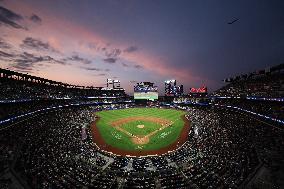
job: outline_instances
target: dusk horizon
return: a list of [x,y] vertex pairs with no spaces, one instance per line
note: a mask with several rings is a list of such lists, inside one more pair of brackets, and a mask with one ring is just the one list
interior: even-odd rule
[[282,50],[284,46],[283,34],[284,30],[283,22],[284,18],[282,11],[284,7],[284,3],[280,1],[267,2],[251,1],[240,1],[236,2],[222,1],[216,3],[209,1],[203,3],[196,1],[179,1],[175,3],[171,1],[82,1],[78,2],[74,1],[5,1],[0,1],[0,68],[11,70],[70,84],[88,86],[105,87],[107,78],[120,80],[122,86],[128,94],[133,94],[133,87],[136,82],[150,81],[157,85],[160,93],[163,93],[165,80],[176,79],[178,84],[184,85],[184,92],[188,93],[191,87],[207,86],[209,91],[214,91],[224,85],[222,79],[243,73],[251,72],[271,66],[283,63],[284,57]]

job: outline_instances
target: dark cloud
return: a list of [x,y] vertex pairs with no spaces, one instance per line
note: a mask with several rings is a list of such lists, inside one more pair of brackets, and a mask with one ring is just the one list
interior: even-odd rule
[[103,58],[104,62],[111,64],[116,63],[117,59],[115,58],[105,58],[104,60]]
[[134,68],[138,69],[142,69],[144,67],[140,65],[134,65]]
[[46,56],[36,55],[25,52],[24,52],[21,54],[9,53],[1,51],[0,52],[0,59],[3,60],[10,62],[13,68],[19,71],[24,71],[22,72],[29,71],[30,71],[34,69],[34,67],[40,63],[44,62],[50,64],[54,64],[67,65],[67,63],[62,61],[57,60],[53,58],[50,56]]
[[122,66],[125,67],[131,67],[129,65],[123,62],[122,61]]
[[106,76],[106,74],[104,73],[100,73],[100,74],[95,75],[97,76]]
[[18,57],[20,58],[15,59],[13,67],[14,68],[20,71],[28,71],[32,70],[37,63],[42,62],[47,62],[51,64],[57,64],[66,65],[66,63],[61,61],[56,60],[53,58],[49,56],[38,56],[28,53],[25,52]]
[[12,11],[1,6],[0,7],[0,15],[6,18],[8,18],[14,21],[20,20],[24,19],[23,18],[21,15],[17,14]]
[[71,61],[80,62],[84,64],[90,64],[93,62],[91,60],[84,58],[81,57],[77,55],[74,55],[70,57],[64,59],[64,61]]
[[50,46],[48,42],[44,42],[38,39],[37,39],[30,37],[26,37],[23,41],[21,45],[19,46],[23,48],[34,49],[40,51],[46,51],[57,52],[58,54],[58,51],[51,46]]
[[104,56],[103,61],[106,63],[112,64],[116,63],[116,62],[121,54],[123,52],[120,49],[116,48],[111,49],[109,48],[110,44],[107,44],[102,47],[96,43],[89,43],[88,46],[91,49],[95,49],[93,50],[99,51],[103,53],[104,53],[105,58]]
[[29,19],[35,23],[40,24],[41,24],[42,20],[40,17],[34,14],[32,16],[31,15]]
[[116,58],[121,54],[121,50],[116,48],[117,49],[106,50],[105,53],[106,57],[111,58]]
[[66,63],[62,61],[55,60],[55,59],[49,56],[39,56],[25,52],[23,54],[19,55],[19,57],[14,60],[15,64],[13,67],[17,69],[21,69],[21,70],[33,68],[36,64],[36,63],[43,62],[55,63],[56,64],[66,65]]
[[86,67],[81,67],[84,69],[90,71],[100,71],[102,70],[98,68]]
[[[108,72],[111,70],[109,69],[103,69],[91,67],[82,67],[80,68],[84,69],[88,71],[101,72]],[[93,75],[95,76],[104,76],[107,74],[105,73],[100,73],[98,74]]]
[[17,70],[19,71],[23,71],[23,72],[27,71],[31,71],[33,68],[35,64],[35,63],[40,62],[43,60],[43,57],[35,57],[34,55],[24,52],[24,53],[14,60],[14,65],[12,67]]
[[6,58],[13,58],[14,56],[14,55],[6,52],[0,51],[0,59],[2,60],[6,60]]
[[103,52],[104,52],[106,56],[110,55],[111,54],[113,50],[109,51],[107,47],[109,46],[108,44],[104,45],[101,45],[97,43],[93,42],[92,43],[88,43],[87,46],[89,48],[92,50]]
[[130,53],[134,52],[138,50],[138,47],[134,46],[129,46],[128,48],[124,49],[124,52]]
[[118,48],[111,48],[109,47],[111,44],[100,45],[96,43],[88,43],[87,46],[91,49],[98,51],[104,54],[105,58],[104,56],[103,60],[106,64],[107,63],[111,64],[116,63],[116,62],[123,51]]
[[[94,74],[93,76],[106,76],[107,75],[106,72],[108,72],[111,70],[109,69],[103,69],[91,67],[80,67],[83,69],[88,71],[97,72],[101,72],[101,73]],[[105,72],[106,73],[102,73],[104,72]]]
[[91,50],[92,49],[98,50],[98,45],[95,43],[89,43],[88,46]]
[[1,38],[0,39],[0,48],[3,49],[10,49],[11,47],[12,46]]
[[143,66],[136,64],[137,65],[133,65],[122,62],[123,63],[121,63],[123,67],[129,68],[142,69],[143,67]]
[[12,11],[1,6],[0,7],[0,25],[3,25],[12,27],[18,29],[26,29],[18,23],[16,22],[23,20],[23,17],[21,15],[17,14]]

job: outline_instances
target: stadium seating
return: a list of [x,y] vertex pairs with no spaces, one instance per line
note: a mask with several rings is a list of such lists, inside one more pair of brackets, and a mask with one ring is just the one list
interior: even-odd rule
[[[90,106],[92,107],[70,108],[51,112],[25,120],[6,129],[0,133],[1,145],[1,165],[5,165],[1,170],[7,169],[7,165],[32,188],[76,188],[86,186],[90,187],[113,188],[119,187],[130,188],[154,188],[158,185],[162,188],[236,188],[241,185],[248,176],[264,161],[268,161],[265,149],[280,149],[284,143],[284,134],[281,130],[268,127],[260,122],[256,122],[253,118],[223,109],[188,108],[188,114],[192,119],[192,130],[198,131],[189,133],[188,140],[183,147],[174,152],[164,156],[135,158],[121,157],[105,153],[94,147],[89,134],[87,140],[81,140],[81,127],[90,123],[93,118],[92,113],[102,108]],[[132,165],[130,170],[125,169],[130,161]],[[155,169],[148,170],[149,166]]]
[[[9,78],[1,79],[0,102],[0,120],[42,109],[48,109],[36,114],[29,114],[21,119],[0,125],[0,188],[120,188],[242,188],[253,178],[257,170],[264,166],[280,168],[274,165],[284,154],[284,130],[278,125],[260,119],[256,116],[225,107],[234,106],[260,113],[278,119],[284,119],[282,102],[277,100],[281,95],[281,86],[276,94],[267,87],[262,88],[263,84],[273,86],[280,83],[278,75],[265,75],[261,77],[235,81],[216,92],[212,98],[212,104],[207,106],[195,106],[183,104],[182,108],[190,120],[191,128],[186,142],[175,151],[159,156],[137,157],[118,156],[110,153],[104,152],[94,145],[90,131],[90,123],[95,119],[93,114],[98,111],[110,109],[135,107],[134,103],[125,103],[127,99],[126,94],[115,91],[104,91],[89,89],[76,89],[26,81],[21,81]],[[178,108],[179,106],[171,105],[171,107],[160,105],[165,103],[153,102],[151,106],[162,108]],[[269,98],[277,96],[276,100],[248,99],[249,95]],[[84,98],[89,96],[120,97],[114,99]],[[87,139],[82,138],[82,126],[87,128]],[[109,102],[106,104],[95,104],[103,101]],[[226,96],[239,98],[218,98]],[[69,106],[72,104],[78,104],[78,106]],[[254,84],[253,91],[251,86],[252,82]],[[225,105],[218,106],[214,104]]]
[[212,96],[223,96],[244,97],[248,96],[253,97],[266,97],[279,98],[284,96],[284,63],[279,65],[271,68],[267,71],[263,70],[256,72],[233,77],[225,80],[228,84],[215,92],[213,92]]

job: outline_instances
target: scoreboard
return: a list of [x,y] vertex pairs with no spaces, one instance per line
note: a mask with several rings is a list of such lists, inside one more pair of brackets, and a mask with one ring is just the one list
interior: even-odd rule
[[144,100],[157,100],[158,98],[158,87],[153,85],[155,84],[154,83],[148,82],[139,82],[141,83],[137,83],[134,87],[134,99],[139,100],[137,99]]

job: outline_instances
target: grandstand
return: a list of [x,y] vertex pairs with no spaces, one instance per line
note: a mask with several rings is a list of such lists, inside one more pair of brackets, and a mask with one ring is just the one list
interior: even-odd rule
[[225,106],[229,106],[243,109],[250,112],[261,115],[268,120],[272,120],[282,124],[284,119],[284,73],[284,64],[279,65],[275,66],[239,76],[232,77],[224,80],[228,84],[223,87],[215,92],[211,95],[214,103]]
[[260,70],[246,74],[244,74],[224,79],[224,82],[230,83],[213,93],[214,96],[220,96],[243,97],[248,97],[246,96],[254,97],[279,98],[284,96],[284,64],[279,64],[279,65]]
[[169,188],[283,188],[283,157],[284,153],[283,108],[282,84],[282,68],[266,74],[233,81],[210,96],[211,101],[204,103],[196,103],[189,97],[182,97],[172,102],[155,101],[144,105],[144,108],[172,109],[183,111],[190,124],[189,131],[186,135],[186,141],[177,148],[162,155],[154,155],[135,157],[114,154],[103,150],[94,144],[91,125],[98,117],[98,112],[110,110],[127,109],[136,107],[135,101],[125,94],[124,90],[106,90],[96,87],[87,87],[70,85],[8,70],[1,69],[0,88],[0,188]]
[[103,98],[112,97],[117,98],[126,96],[124,88],[108,88],[88,86],[83,86],[73,85],[65,83],[54,81],[43,78],[38,77],[9,70],[0,68],[1,95],[1,99],[2,101],[30,99],[75,99],[75,98],[79,99],[85,97],[99,98],[99,97]]

